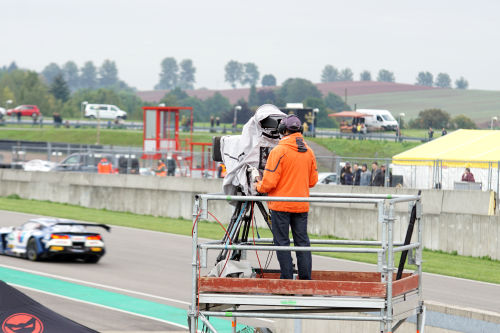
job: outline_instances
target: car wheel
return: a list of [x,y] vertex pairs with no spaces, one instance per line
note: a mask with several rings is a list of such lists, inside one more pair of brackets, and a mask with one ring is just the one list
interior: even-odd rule
[[96,118],[94,115],[90,115],[89,117],[90,119],[95,120]]
[[38,261],[39,259],[39,257],[37,251],[37,247],[36,242],[34,238],[31,238],[28,242],[26,252],[26,258],[31,261]]
[[91,255],[93,256],[87,256],[84,260],[84,262],[89,263],[98,263],[99,259],[100,261],[100,256],[95,256]]

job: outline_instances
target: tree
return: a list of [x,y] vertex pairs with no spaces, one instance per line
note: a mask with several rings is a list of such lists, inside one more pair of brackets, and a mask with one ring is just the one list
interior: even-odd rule
[[428,72],[424,72],[423,71],[419,72],[417,77],[416,79],[416,83],[414,84],[421,86],[427,86],[432,87],[434,82],[433,76],[432,73]]
[[19,69],[15,61],[11,62],[11,63],[7,69],[8,72],[12,72]]
[[185,59],[181,61],[180,65],[181,71],[179,77],[179,87],[182,89],[192,89],[194,88],[193,84],[196,82],[195,79],[196,68],[193,65],[193,63],[191,59]]
[[208,116],[221,116],[223,113],[228,111],[229,110],[233,111],[232,110],[232,108],[231,104],[227,98],[223,96],[218,92],[217,92],[211,97],[207,98],[204,102],[205,109]]
[[311,97],[322,98],[322,94],[315,85],[311,82],[305,79],[299,78],[290,78],[285,81],[282,85],[278,92],[278,95],[284,103],[301,103],[305,98]]
[[158,83],[155,87],[155,89],[172,89],[177,86],[178,78],[178,72],[179,68],[176,60],[172,57],[167,57],[162,60],[161,64],[161,68],[160,79]]
[[66,102],[68,99],[70,95],[70,91],[68,85],[64,79],[63,75],[59,73],[54,79],[50,87],[50,93],[57,99],[63,101],[61,102]]
[[336,112],[344,111],[348,110],[347,111],[351,110],[351,107],[345,103],[343,99],[339,96],[335,94],[330,92],[324,99],[325,106],[329,109]]
[[229,83],[234,90],[236,87],[236,83],[241,81],[241,80],[243,73],[243,68],[242,64],[236,61],[232,60],[226,64],[225,69],[225,81]]
[[95,65],[94,65],[92,61],[87,61],[83,66],[81,69],[81,73],[79,81],[80,81],[80,88],[87,89],[91,89],[96,88],[98,83],[97,76],[97,69]]
[[473,121],[468,117],[464,115],[456,115],[452,120],[453,126],[457,129],[476,129],[477,127],[476,123]]
[[99,83],[101,87],[109,87],[114,85],[118,83],[118,71],[115,62],[110,60],[106,59],[101,66],[99,70]]
[[449,75],[445,73],[439,73],[437,76],[435,84],[437,87],[444,88],[451,88],[451,79]]
[[339,81],[338,75],[339,77],[339,72],[334,66],[330,65],[326,65],[323,69],[321,76],[321,82],[325,82],[324,83],[328,82],[332,82]]
[[264,75],[261,82],[262,86],[266,87],[267,86],[276,86],[277,82],[275,76],[271,74],[268,74]]
[[307,98],[303,101],[305,106],[313,109],[318,109],[319,111],[315,116],[315,122],[317,127],[323,127],[332,128],[336,126],[336,122],[332,117],[328,117],[328,113],[324,101],[320,98]]
[[410,127],[423,128],[427,128],[431,127],[436,128],[444,128],[442,127],[448,128],[450,121],[450,116],[447,112],[440,109],[428,109],[426,110],[420,111],[418,117],[414,120],[410,122]]
[[371,73],[369,71],[365,70],[364,71],[360,73],[360,81],[370,81],[372,80],[371,75]]
[[252,85],[250,89],[250,91],[248,99],[248,103],[249,107],[258,106],[259,104],[257,92],[255,85]]
[[353,81],[353,73],[351,69],[349,68],[345,68],[340,72],[338,80],[341,81]]
[[62,70],[63,76],[68,86],[71,91],[77,90],[79,86],[79,77],[78,68],[74,61],[68,61],[63,65]]
[[464,77],[461,77],[455,81],[456,90],[457,89],[464,89],[464,90],[468,88],[469,83],[468,82]]
[[45,67],[42,71],[42,73],[41,73],[45,80],[49,85],[53,83],[54,78],[59,75],[63,73],[60,67],[55,63],[51,63]]
[[284,103],[279,99],[274,90],[270,89],[261,89],[257,91],[257,98],[258,102],[257,105],[269,104],[280,105],[284,105]]
[[385,69],[382,69],[378,71],[377,81],[382,82],[394,82],[395,80],[395,78],[394,73],[389,71]]
[[255,86],[259,80],[260,74],[258,70],[258,67],[253,63],[247,63],[243,65],[244,71],[241,77],[241,84],[244,85],[248,84],[251,86]]

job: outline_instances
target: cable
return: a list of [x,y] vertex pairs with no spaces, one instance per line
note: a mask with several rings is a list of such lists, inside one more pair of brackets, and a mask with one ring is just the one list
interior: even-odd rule
[[[215,215],[214,215],[210,212],[207,213],[214,218],[219,224],[223,229],[225,233],[228,238],[229,244],[232,244],[232,240],[229,236],[226,229],[221,222],[217,219]],[[228,250],[228,254],[224,265],[223,268],[219,274],[219,276],[220,278],[227,264],[228,260],[230,257],[231,250]]]

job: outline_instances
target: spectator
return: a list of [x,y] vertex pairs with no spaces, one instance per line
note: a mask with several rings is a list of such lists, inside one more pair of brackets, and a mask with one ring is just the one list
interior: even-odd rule
[[346,171],[349,166],[350,168],[350,163],[348,162],[346,162],[344,166],[345,167],[342,167],[340,174],[340,181],[341,185],[345,185],[345,178],[344,176]]
[[19,123],[21,122],[21,118],[22,114],[20,110],[19,109],[16,113],[17,118],[17,122]]
[[464,182],[475,182],[474,176],[473,175],[470,171],[470,168],[466,168],[461,180]]
[[43,117],[44,119],[43,114],[40,113],[40,119],[39,120],[40,128],[43,128]]
[[68,120],[67,119],[64,123],[64,127],[66,128],[70,128],[70,124]]
[[168,156],[167,154],[167,176],[175,176],[176,166],[176,162],[173,157],[169,154]]
[[378,163],[376,161],[372,163],[372,167],[371,178],[370,186],[384,186],[384,176],[382,172],[378,167]]
[[215,120],[216,122],[216,126],[219,127],[220,127],[220,118],[218,117],[217,116]]
[[429,141],[433,139],[433,136],[434,132],[432,128],[433,127],[429,127],[428,135],[429,139]]
[[217,177],[219,178],[223,178],[225,177],[227,172],[224,163],[220,163],[218,167],[217,173]]
[[361,170],[359,167],[358,163],[354,163],[353,168],[353,173],[354,181],[353,185],[358,186],[360,186]]
[[62,124],[62,118],[58,112],[54,112],[53,114],[53,118],[54,126],[57,128],[61,126]]
[[213,116],[211,116],[210,119],[210,127],[213,128],[214,126],[214,124],[215,120]]
[[37,122],[38,116],[38,114],[33,112],[32,115],[32,120],[33,122],[32,127],[35,127]]
[[348,166],[344,174],[344,181],[345,185],[353,185],[353,180],[354,176],[352,172],[351,166]]
[[[389,175],[387,181],[388,186],[391,187],[392,187],[392,173],[393,172],[389,171]],[[386,166],[384,165],[382,165],[381,168],[382,173],[384,177],[384,184],[385,186],[386,170]]]
[[443,126],[442,131],[442,136],[445,136],[447,133],[447,131]]
[[363,164],[361,172],[360,181],[360,186],[370,186],[371,178],[371,172],[367,169],[367,165],[365,164]]

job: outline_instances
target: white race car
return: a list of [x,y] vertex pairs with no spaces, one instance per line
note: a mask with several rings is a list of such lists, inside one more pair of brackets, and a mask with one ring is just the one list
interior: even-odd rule
[[19,227],[12,227],[0,228],[0,254],[23,257],[33,261],[59,256],[81,259],[90,263],[97,263],[105,253],[105,246],[102,236],[98,233],[88,231],[86,227],[98,227],[103,228],[109,232],[111,227],[103,224],[97,224],[85,223],[69,220],[53,218],[38,218],[29,220]]

